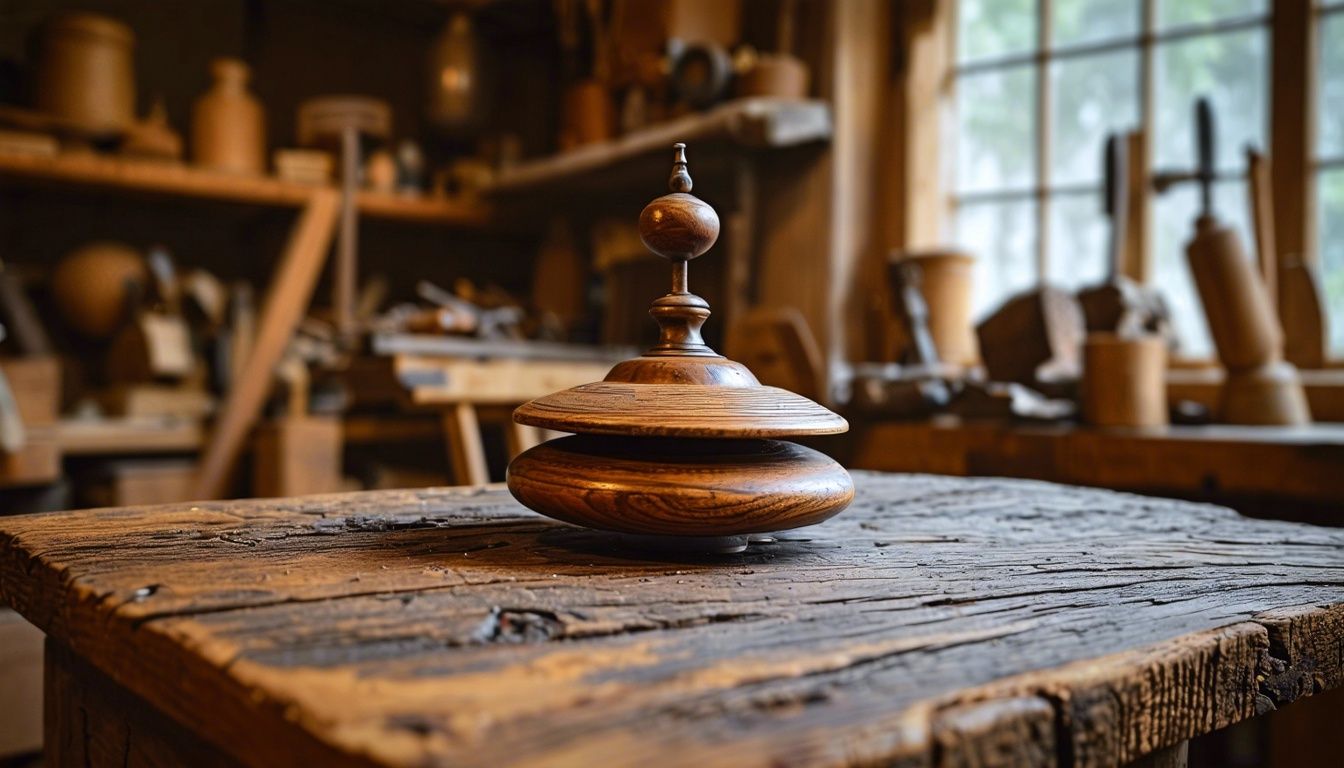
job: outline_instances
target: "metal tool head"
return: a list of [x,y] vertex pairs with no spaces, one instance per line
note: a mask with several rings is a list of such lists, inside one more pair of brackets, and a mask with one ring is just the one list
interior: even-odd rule
[[1212,188],[1216,174],[1216,142],[1215,120],[1211,101],[1206,97],[1199,97],[1196,102],[1195,108],[1197,168],[1197,177],[1201,190],[1201,216],[1212,216]]

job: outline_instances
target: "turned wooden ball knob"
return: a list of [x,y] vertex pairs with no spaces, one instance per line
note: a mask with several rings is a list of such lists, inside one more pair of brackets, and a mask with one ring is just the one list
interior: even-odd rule
[[691,194],[692,181],[687,168],[684,143],[674,144],[675,152],[673,170],[668,184],[673,193],[655,199],[644,208],[639,218],[639,230],[642,242],[653,252],[669,260],[684,261],[696,258],[708,250],[717,241],[720,225],[719,218],[712,207]]

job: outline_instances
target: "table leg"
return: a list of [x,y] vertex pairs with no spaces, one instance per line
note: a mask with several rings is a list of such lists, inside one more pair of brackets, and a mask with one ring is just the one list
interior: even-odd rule
[[1185,740],[1165,748],[1159,749],[1140,759],[1128,764],[1127,768],[1188,768],[1188,753],[1189,741]]
[[108,677],[61,644],[48,638],[45,644],[44,715],[43,759],[47,768],[172,765],[212,768],[234,767],[240,765],[222,750],[204,741],[180,724]]
[[474,405],[459,402],[444,413],[444,429],[454,483],[468,485],[482,485],[490,482],[477,414]]

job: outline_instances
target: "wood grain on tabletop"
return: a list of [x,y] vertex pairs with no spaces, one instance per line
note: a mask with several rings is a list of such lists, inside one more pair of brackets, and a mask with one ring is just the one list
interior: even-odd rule
[[1244,519],[1222,508],[1028,481],[857,473],[854,507],[829,522],[728,558],[675,561],[613,549],[613,536],[564,526],[530,514],[499,489],[430,489],[61,513],[0,521],[0,595],[53,638],[202,736],[252,765],[314,761],[334,765],[695,763],[700,765],[833,764],[970,764],[990,757],[1114,765],[1341,683],[1344,672],[1344,531]]

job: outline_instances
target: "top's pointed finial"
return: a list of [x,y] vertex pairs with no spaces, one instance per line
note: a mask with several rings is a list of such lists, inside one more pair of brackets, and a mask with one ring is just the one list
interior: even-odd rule
[[675,193],[691,193],[693,182],[689,174],[685,151],[686,144],[678,142],[673,145],[674,151],[674,160],[672,172],[669,181],[669,189]]
[[713,208],[703,201],[690,194],[692,182],[688,169],[684,142],[673,144],[674,158],[669,184],[672,192],[654,200],[647,205],[640,216],[639,229],[642,241],[653,252],[671,261],[686,261],[700,256],[714,244],[719,234],[720,222]]

